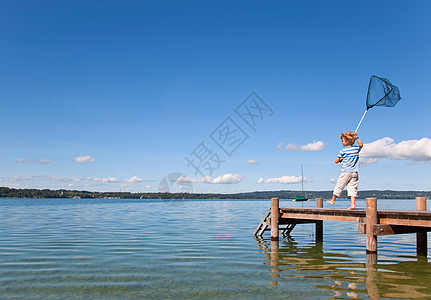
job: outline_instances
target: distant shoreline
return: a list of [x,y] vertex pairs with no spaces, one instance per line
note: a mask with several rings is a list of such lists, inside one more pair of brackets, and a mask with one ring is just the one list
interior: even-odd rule
[[[0,198],[92,198],[109,198],[132,199],[269,199],[273,197],[278,197],[282,199],[289,199],[297,197],[302,192],[293,190],[263,191],[247,192],[230,194],[208,193],[169,193],[165,192],[155,193],[141,193],[119,192],[96,192],[72,190],[28,189],[18,189],[6,187],[0,187]],[[384,190],[365,190],[358,192],[358,198],[399,199],[413,199],[417,197],[431,197],[431,191],[406,191]],[[309,199],[322,198],[332,198],[332,190],[328,191],[305,191],[306,195]],[[346,190],[344,191],[340,198],[347,198]]]

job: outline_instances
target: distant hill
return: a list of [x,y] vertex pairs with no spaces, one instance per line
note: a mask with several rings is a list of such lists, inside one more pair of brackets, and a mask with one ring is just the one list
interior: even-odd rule
[[[291,199],[301,194],[299,191],[288,190],[272,191],[260,191],[230,194],[218,194],[212,193],[208,194],[200,193],[141,193],[119,192],[97,192],[70,190],[55,190],[45,189],[41,190],[35,189],[17,189],[5,187],[0,187],[0,198],[71,198],[75,197],[88,198],[110,198],[133,199],[224,199],[269,199],[273,197],[278,197],[282,199]],[[405,191],[383,190],[367,190],[359,192],[357,197],[361,199],[373,197],[380,199],[413,199],[416,197],[431,197],[431,191]],[[307,191],[306,196],[312,200],[319,197],[327,199],[332,198],[332,190],[330,191]],[[347,198],[346,190],[340,198]]]

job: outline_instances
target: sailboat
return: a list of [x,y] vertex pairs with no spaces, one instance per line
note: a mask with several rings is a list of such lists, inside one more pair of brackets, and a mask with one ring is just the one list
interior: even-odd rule
[[301,194],[302,194],[301,196],[297,196],[293,199],[291,200],[294,201],[300,202],[303,201],[308,201],[310,200],[306,197],[305,196],[303,186],[304,177],[303,174],[303,167],[301,163],[301,178],[302,190]]

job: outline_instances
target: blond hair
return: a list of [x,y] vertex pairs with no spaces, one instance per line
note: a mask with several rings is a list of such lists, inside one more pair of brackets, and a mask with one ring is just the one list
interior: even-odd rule
[[353,145],[358,136],[357,132],[354,132],[348,131],[346,132],[341,134],[340,138],[348,141],[350,145]]

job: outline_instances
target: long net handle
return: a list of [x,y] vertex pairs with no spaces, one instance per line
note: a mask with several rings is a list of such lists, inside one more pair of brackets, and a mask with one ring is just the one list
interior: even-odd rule
[[356,132],[358,132],[358,130],[367,112],[369,108],[367,108],[364,113],[355,131]]

